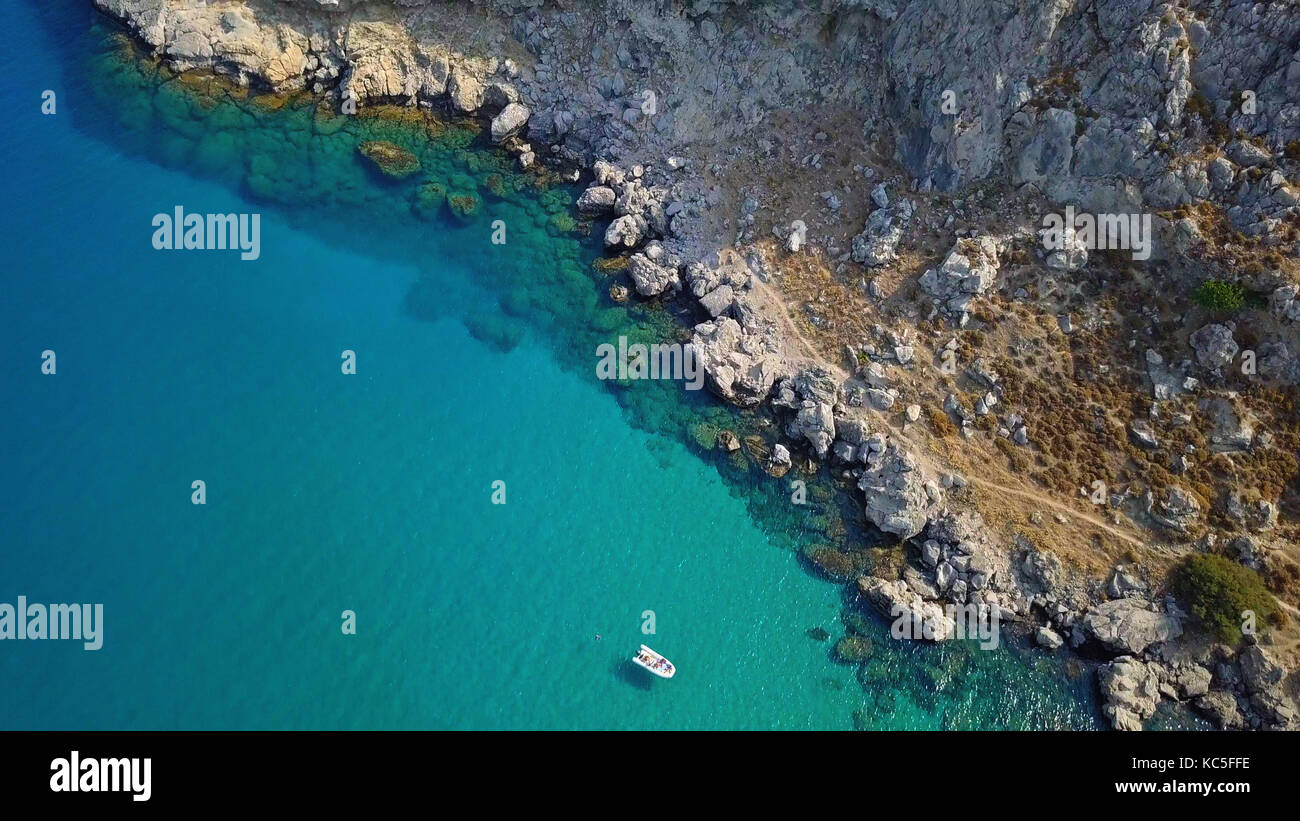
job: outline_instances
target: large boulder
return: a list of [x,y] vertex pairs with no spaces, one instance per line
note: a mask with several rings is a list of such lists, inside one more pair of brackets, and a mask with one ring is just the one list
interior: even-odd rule
[[957,627],[954,621],[939,604],[925,601],[902,580],[886,580],[874,577],[862,577],[858,579],[858,588],[869,604],[882,614],[894,620],[891,632],[896,636],[937,641],[945,640],[953,636]]
[[1137,731],[1143,730],[1143,722],[1154,713],[1161,699],[1158,676],[1154,667],[1130,656],[1122,656],[1098,669],[1098,684],[1104,700],[1103,712],[1116,730]]
[[577,208],[580,213],[589,216],[606,216],[613,212],[616,195],[613,189],[606,186],[595,185],[586,189],[579,197],[577,201]]
[[768,396],[776,382],[788,373],[787,366],[777,352],[779,343],[774,334],[754,327],[744,327],[732,317],[723,316],[713,320],[696,325],[693,331],[692,343],[700,364],[704,367],[709,388],[723,399],[743,407],[753,407]]
[[730,285],[720,285],[699,298],[700,305],[707,311],[710,316],[715,318],[729,311],[735,302],[735,292]]
[[447,87],[452,104],[457,111],[464,113],[471,113],[477,111],[484,103],[485,88],[481,80],[471,74],[460,69],[455,69],[451,74]]
[[[1015,602],[1024,595],[1012,570],[1008,551],[987,526],[979,513],[971,511],[958,512],[944,509],[931,517],[925,532],[926,540],[922,545],[923,553],[931,543],[937,551],[936,564],[936,576],[941,572],[950,577],[954,584],[958,581],[987,601],[987,595],[993,593],[1006,594],[999,597],[999,608],[1008,613],[1020,612],[1022,608]],[[951,567],[951,573],[940,570],[946,566]]]
[[1063,573],[1060,559],[1053,553],[1047,550],[1029,549],[1020,564],[1020,571],[1023,584],[1027,592],[1036,594],[1054,592],[1057,588]]
[[987,291],[996,281],[998,270],[998,245],[991,237],[983,236],[976,239],[963,238],[958,240],[939,268],[927,270],[919,279],[920,287],[933,297],[943,313],[959,317],[966,312],[972,300]]
[[1208,397],[1197,402],[1198,409],[1206,417],[1212,426],[1208,433],[1209,449],[1216,452],[1229,452],[1245,450],[1252,446],[1255,436],[1255,420],[1249,410],[1232,399],[1225,397]]
[[836,436],[836,422],[833,411],[839,385],[834,375],[822,368],[808,368],[801,371],[793,377],[782,381],[778,387],[777,395],[773,400],[773,406],[787,408],[795,412],[786,429],[788,436],[808,441],[819,459],[825,458]]
[[604,243],[607,249],[628,249],[637,247],[644,242],[647,237],[647,225],[644,219],[633,215],[623,215],[612,221],[604,236]]
[[490,126],[491,137],[494,142],[500,143],[519,133],[526,126],[531,112],[527,107],[519,103],[511,102],[504,107],[492,120]]
[[914,210],[910,200],[902,200],[887,207],[880,207],[870,215],[862,232],[851,239],[851,256],[854,261],[872,267],[880,267],[888,264],[897,258],[897,248],[902,238],[904,229],[911,218]]
[[1136,597],[1129,597],[1103,602],[1090,608],[1084,616],[1084,624],[1087,630],[1105,646],[1112,651],[1126,654],[1139,655],[1151,645],[1178,637],[1183,631],[1178,619],[1168,614],[1157,611],[1150,602]]
[[1242,729],[1245,724],[1245,720],[1233,693],[1223,690],[1212,690],[1196,698],[1194,703],[1195,707],[1213,721],[1218,728],[1224,730],[1231,730]]
[[1199,664],[1181,664],[1172,668],[1170,672],[1170,678],[1180,697],[1185,699],[1198,697],[1208,693],[1213,678],[1210,670]]
[[1199,329],[1190,336],[1189,343],[1194,350],[1198,363],[1204,367],[1211,369],[1220,368],[1230,363],[1235,357],[1239,348],[1233,337],[1232,329],[1224,324],[1209,324]]
[[817,402],[811,399],[804,401],[786,430],[790,436],[807,440],[820,460],[825,458],[835,435],[835,425],[832,405],[824,402]]
[[1250,694],[1266,692],[1278,687],[1287,673],[1285,669],[1268,655],[1266,651],[1258,645],[1251,645],[1240,653],[1238,660],[1243,682]]
[[635,284],[637,292],[644,296],[656,296],[665,292],[676,290],[680,285],[676,268],[651,261],[646,254],[637,253],[632,255],[628,261],[628,272]]
[[1161,526],[1180,533],[1186,532],[1199,518],[1202,506],[1192,493],[1176,485],[1171,485],[1162,498],[1149,491],[1147,495],[1147,513]]
[[871,452],[867,466],[859,478],[858,487],[864,493],[866,516],[881,530],[908,540],[921,532],[942,502],[943,494],[938,484],[926,474],[914,454],[901,448],[896,441],[891,441],[885,449]]

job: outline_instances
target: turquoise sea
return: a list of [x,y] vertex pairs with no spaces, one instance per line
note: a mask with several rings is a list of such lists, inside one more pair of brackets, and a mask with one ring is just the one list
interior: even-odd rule
[[[885,625],[798,555],[813,544],[845,549],[861,523],[842,519],[825,479],[812,479],[814,505],[793,507],[782,484],[709,449],[718,428],[762,436],[764,423],[667,384],[608,385],[595,379],[594,343],[620,335],[662,340],[679,321],[653,305],[615,306],[584,225],[574,225],[568,188],[534,185],[459,124],[347,123],[314,110],[309,101],[249,101],[150,72],[83,0],[17,3],[1,61],[5,187],[0,223],[5,253],[0,338],[0,601],[102,602],[104,648],[90,653],[73,641],[0,641],[0,729],[414,728],[939,729],[1100,727],[1090,674],[1051,655],[954,643],[937,647],[890,641]],[[155,251],[151,218],[179,206],[192,213],[260,213],[260,259],[242,262],[235,251]],[[356,141],[389,138],[421,156],[421,176],[389,181],[358,157]],[[680,669],[673,681],[653,680],[627,660],[642,641],[669,656]],[[872,640],[872,660],[856,666],[835,661],[832,646],[850,628]],[[495,218],[510,230],[504,247],[488,242]],[[471,214],[454,216],[456,194],[472,195]],[[57,374],[41,374],[42,351],[56,352]],[[191,504],[192,481],[206,482],[206,505]],[[356,352],[357,374],[341,373],[342,351]],[[56,114],[41,114],[43,90],[56,92]],[[506,504],[491,504],[495,481],[505,481]],[[356,635],[340,630],[346,610],[356,613]]]

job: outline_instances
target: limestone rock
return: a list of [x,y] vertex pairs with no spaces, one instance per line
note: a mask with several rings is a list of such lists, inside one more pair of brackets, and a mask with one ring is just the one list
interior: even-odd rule
[[835,436],[835,426],[832,406],[824,402],[817,402],[810,399],[803,402],[795,417],[788,426],[787,432],[790,436],[807,440],[819,459],[824,459]]
[[1049,627],[1043,626],[1038,629],[1035,635],[1036,641],[1039,645],[1052,650],[1060,648],[1064,644],[1064,639],[1057,633]]
[[647,227],[644,221],[638,217],[630,215],[625,215],[614,220],[607,229],[604,238],[606,248],[630,249],[639,246],[646,238]]
[[580,213],[589,216],[606,216],[613,212],[615,197],[613,189],[606,186],[595,185],[588,188],[579,196],[576,206]]
[[1209,324],[1199,329],[1190,336],[1189,341],[1195,352],[1198,363],[1209,369],[1216,369],[1231,363],[1240,348],[1233,338],[1232,329],[1222,324]]
[[1158,676],[1152,666],[1130,656],[1122,656],[1098,669],[1098,684],[1105,702],[1102,710],[1116,730],[1137,731],[1143,730],[1143,722],[1154,713],[1161,699]]
[[768,334],[754,328],[745,328],[733,318],[722,316],[714,320],[696,325],[693,332],[692,343],[701,366],[705,369],[707,383],[712,391],[724,399],[744,407],[752,407],[767,397],[776,381],[788,372],[788,367],[776,353],[777,347]]
[[1186,490],[1176,485],[1170,485],[1162,499],[1148,490],[1147,499],[1147,512],[1158,524],[1177,532],[1186,532],[1200,516],[1201,506],[1196,497]]
[[998,271],[998,246],[995,240],[986,235],[975,239],[959,239],[939,268],[927,270],[919,280],[920,287],[931,295],[945,314],[959,316],[966,312],[973,298],[985,293],[996,282]]
[[1240,653],[1238,660],[1243,682],[1250,693],[1266,692],[1278,686],[1286,675],[1285,669],[1270,657],[1260,645],[1251,645]]
[[862,577],[858,579],[858,588],[868,603],[883,615],[893,619],[901,631],[912,638],[936,641],[946,640],[954,634],[956,627],[955,623],[937,603],[924,601],[903,580],[885,580],[873,577]]
[[519,133],[527,124],[531,112],[527,107],[519,103],[511,102],[504,107],[492,120],[490,126],[491,137],[494,142],[500,143]]
[[481,81],[476,77],[460,69],[456,69],[451,74],[447,88],[452,104],[456,110],[465,113],[472,113],[476,111],[483,105],[485,89]]
[[1233,694],[1224,690],[1212,690],[1197,698],[1194,703],[1196,708],[1212,720],[1219,729],[1228,730],[1242,729],[1245,725],[1244,718],[1238,706],[1236,698]]
[[919,534],[925,527],[931,514],[942,500],[942,493],[937,484],[925,474],[914,454],[901,448],[896,442],[891,442],[866,468],[859,479],[858,486],[866,498],[866,516],[880,529],[907,539]]
[[1123,598],[1097,604],[1090,608],[1084,616],[1084,624],[1088,631],[1110,650],[1126,654],[1139,655],[1151,645],[1178,637],[1182,632],[1181,624],[1175,617],[1158,611],[1147,601],[1137,598]]
[[643,296],[657,296],[667,291],[672,291],[680,287],[677,270],[673,267],[652,262],[645,253],[636,253],[629,258],[627,270],[634,283],[637,292]]

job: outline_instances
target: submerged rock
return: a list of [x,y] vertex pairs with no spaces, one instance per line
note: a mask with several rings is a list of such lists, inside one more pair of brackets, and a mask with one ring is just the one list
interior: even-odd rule
[[380,140],[360,142],[357,150],[365,157],[380,171],[387,176],[396,179],[402,179],[419,170],[420,166],[418,158],[411,152],[391,142]]
[[723,430],[718,433],[717,442],[718,446],[728,452],[734,453],[740,449],[741,444],[735,433],[729,430]]
[[435,220],[447,202],[447,190],[440,182],[431,181],[418,186],[412,204],[412,212],[422,220]]
[[449,195],[447,201],[451,213],[463,222],[471,222],[476,218],[481,208],[481,198],[475,193],[456,192]]
[[814,627],[807,630],[805,634],[812,639],[819,642],[827,641],[830,637],[830,633],[821,627]]
[[854,575],[857,569],[851,557],[835,549],[825,546],[811,546],[805,549],[804,554],[808,561],[826,576],[834,581],[846,581]]
[[870,658],[874,649],[872,641],[868,637],[853,635],[849,635],[842,638],[836,643],[835,650],[836,657],[842,661],[850,663],[860,663]]

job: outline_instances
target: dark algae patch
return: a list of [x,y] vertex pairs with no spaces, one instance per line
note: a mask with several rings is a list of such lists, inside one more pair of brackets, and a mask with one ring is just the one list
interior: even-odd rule
[[382,140],[362,141],[358,146],[360,153],[385,175],[395,179],[403,179],[419,170],[419,161],[413,153],[393,143]]

